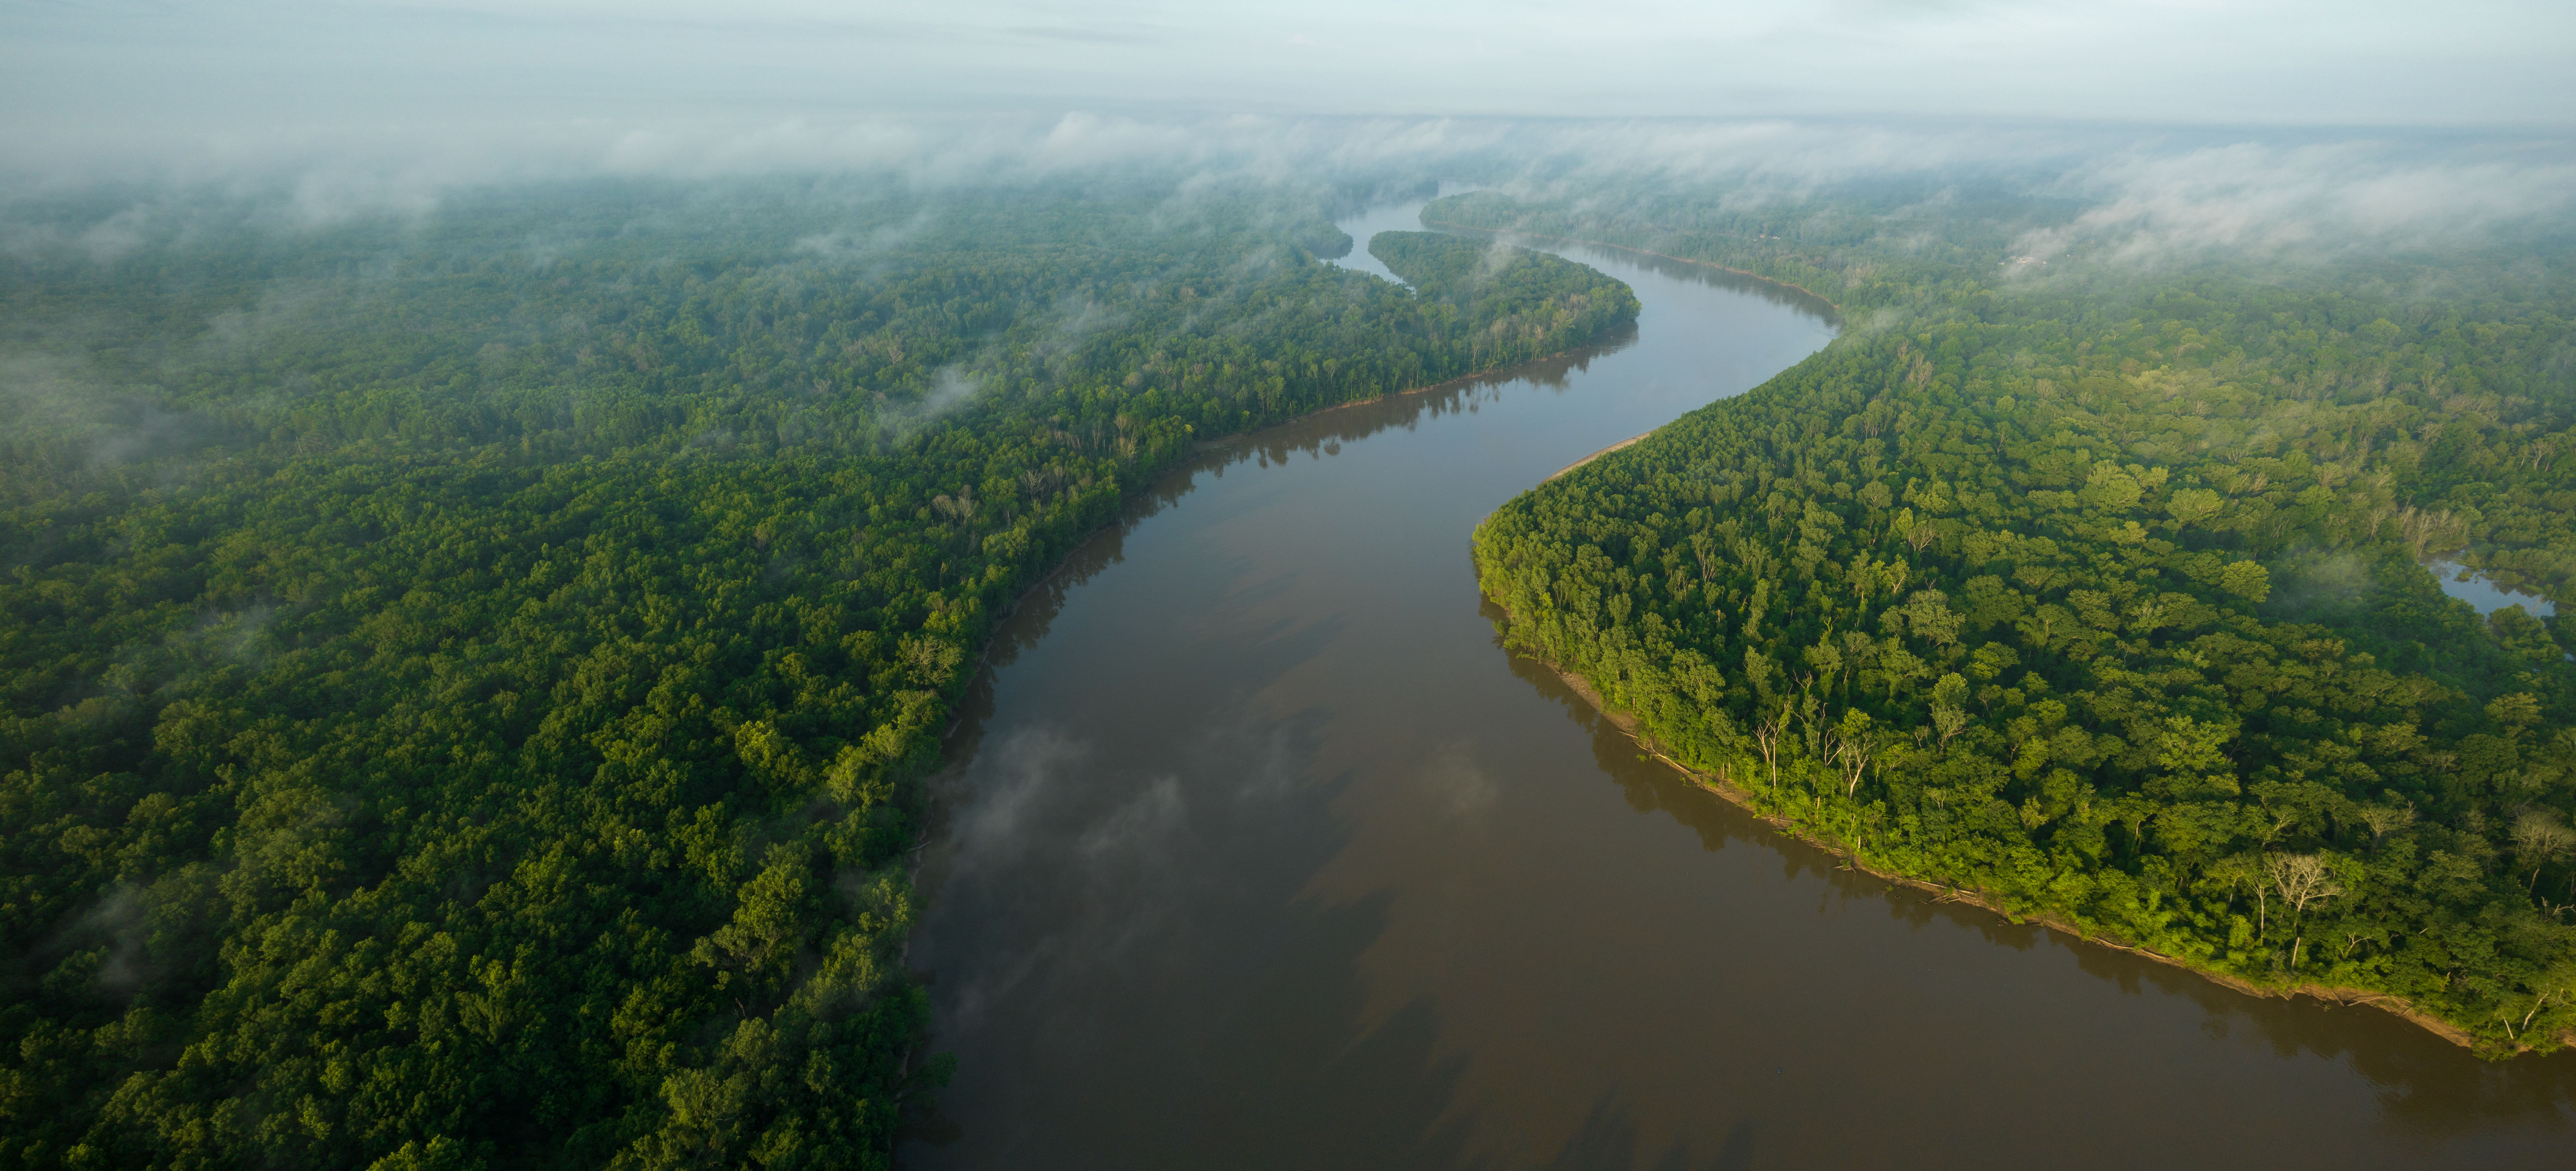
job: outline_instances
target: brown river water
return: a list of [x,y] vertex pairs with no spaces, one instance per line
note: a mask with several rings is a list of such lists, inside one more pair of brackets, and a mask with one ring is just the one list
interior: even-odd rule
[[[1828,342],[1836,327],[1814,301],[1714,271],[1575,247],[1564,252],[1632,284],[1645,307],[1632,334],[1506,374],[1334,411],[1218,445],[1164,479],[1008,619],[951,744],[920,876],[929,904],[908,959],[932,984],[935,1048],[959,1057],[958,1077],[898,1153],[912,1168],[1547,1168],[2576,1166],[2576,1055],[2490,1064],[2381,1012],[2240,996],[2180,971],[1847,872],[1647,759],[1547,670],[1502,651],[1471,573],[1469,531],[1493,507],[1579,457],[1762,382]],[[1354,218],[1356,268],[1374,231],[1417,226],[1418,203]]]

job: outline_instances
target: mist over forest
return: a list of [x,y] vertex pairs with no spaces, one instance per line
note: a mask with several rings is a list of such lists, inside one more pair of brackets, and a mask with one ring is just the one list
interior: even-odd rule
[[[2136,4],[2084,17],[2022,2],[1433,11],[1128,8],[1073,16],[1007,4],[715,10],[672,3],[19,6],[0,24],[0,545],[0,1164],[33,1167],[873,1167],[977,1160],[973,1059],[962,1022],[1054,957],[914,962],[940,886],[1062,851],[1078,879],[1132,824],[1041,824],[959,786],[1019,643],[1012,616],[1058,606],[1244,435],[1425,389],[1566,381],[1649,331],[1698,328],[1614,273],[1641,260],[1759,288],[1833,326],[1815,354],[1488,505],[1464,530],[1496,664],[1595,703],[1624,752],[1871,880],[2149,957],[2241,993],[2384,1008],[2511,1083],[2489,1119],[2564,1121],[2576,1097],[2576,646],[2553,607],[2576,600],[2576,169],[2564,12],[2497,0],[2438,23],[2394,7]],[[1073,768],[1081,729],[1005,737],[984,768]],[[1147,794],[1176,819],[1197,780],[1159,776]],[[1465,740],[1439,748],[1445,785],[1475,768]],[[1419,222],[1345,232],[1395,205]],[[2520,606],[2459,600],[2472,577]],[[1480,779],[1474,815],[1515,798]]]

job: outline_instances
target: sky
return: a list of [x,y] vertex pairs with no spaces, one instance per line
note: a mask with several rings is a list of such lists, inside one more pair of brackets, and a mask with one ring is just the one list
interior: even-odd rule
[[[1495,148],[1665,172],[1767,170],[1792,182],[1959,163],[2087,158],[2076,191],[2141,224],[2193,206],[2199,237],[2237,244],[2316,229],[2405,234],[2429,216],[2498,220],[2566,206],[2576,166],[2576,3],[2521,0],[2125,0],[1744,0],[1438,3],[1335,0],[1262,4],[1112,0],[1061,6],[976,0],[276,0],[0,0],[0,189],[19,192],[108,180],[268,183],[315,221],[372,209],[424,208],[464,185],[607,174],[675,177],[894,168],[933,185],[1135,162],[1268,177],[1409,159],[1430,166]],[[2468,144],[2428,160],[2407,153],[2446,134]]]
[[2527,0],[2139,0],[2091,4],[2050,0],[1619,0],[1406,4],[1367,0],[1250,4],[1116,0],[1056,5],[967,0],[281,0],[0,0],[0,99],[15,148],[71,156],[317,139],[369,128],[504,127],[523,137],[716,121],[739,125],[971,110],[1173,114],[1715,118],[1829,116],[2300,126],[2564,126],[2576,110],[2576,4]]

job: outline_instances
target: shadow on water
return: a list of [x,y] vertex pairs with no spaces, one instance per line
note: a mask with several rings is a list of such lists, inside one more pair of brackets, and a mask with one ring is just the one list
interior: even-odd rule
[[[1849,869],[1841,855],[1779,832],[1751,813],[1708,793],[1676,770],[1641,753],[1634,741],[1544,663],[1504,650],[1498,635],[1494,644],[1514,675],[1559,708],[1592,739],[1596,761],[1634,809],[1666,816],[1691,830],[1708,852],[1746,844],[1777,854],[1783,879],[1818,879],[1836,900],[1884,902],[1890,917],[1919,929],[1938,923],[1975,932],[1988,944],[2017,951],[2050,948],[2066,951],[2079,971],[2132,997],[2155,994],[2189,1000],[2205,1015],[2200,1027],[2207,1036],[2224,1040],[2246,1030],[2276,1057],[2306,1056],[2346,1063],[2374,1087],[2380,1128],[2430,1140],[2457,1137],[2494,1125],[2538,1126],[2564,1133],[2576,1119],[2576,1052],[2490,1063],[2377,1009],[2247,995],[2174,967],[2116,949],[2071,940],[2059,934]],[[1487,620],[1499,622],[1503,613],[1487,599],[1481,608]],[[1592,1166],[1643,1165],[1613,1161]]]
[[[1739,1168],[1837,1163],[1961,1168],[2081,1157],[2094,1165],[2552,1165],[2563,1160],[2576,1059],[2486,1064],[2384,1013],[2242,996],[2178,970],[1881,882],[1771,828],[1650,759],[1543,665],[1502,652],[1455,555],[1475,517],[1570,458],[1660,421],[1608,409],[1602,394],[1645,395],[1675,414],[1716,393],[1687,382],[1708,354],[1631,333],[1515,371],[1327,411],[1203,447],[1155,483],[1004,618],[952,731],[918,875],[929,906],[907,962],[932,984],[935,1048],[960,1054],[959,1082],[910,1126],[899,1157],[911,1167]],[[1668,282],[1727,289],[1730,274],[1680,265],[1632,277],[1653,312],[1711,304]],[[1763,314],[1814,321],[1814,308],[1752,281]]]
[[1598,343],[1512,368],[1324,410],[1241,435],[1209,441],[1128,501],[1119,520],[1081,541],[1056,569],[1032,586],[994,630],[982,668],[960,707],[960,718],[944,752],[951,761],[971,758],[982,721],[990,717],[992,677],[1046,638],[1068,598],[1102,572],[1124,561],[1125,540],[1138,526],[1185,501],[1202,484],[1202,474],[1222,479],[1229,467],[1248,463],[1265,469],[1301,455],[1316,461],[1340,455],[1341,446],[1387,430],[1411,430],[1427,420],[1477,412],[1479,405],[1521,386],[1562,394],[1596,361],[1634,346],[1638,336],[1635,325],[1620,326]]
[[1317,459],[1339,454],[1338,445],[1392,429],[1411,430],[1427,421],[1476,412],[1481,404],[1497,400],[1508,389],[1526,387],[1562,394],[1598,360],[1620,353],[1636,345],[1638,330],[1633,323],[1616,328],[1600,342],[1520,366],[1317,412],[1242,436],[1210,442],[1198,460],[1167,476],[1150,495],[1177,501],[1202,469],[1220,476],[1228,466],[1251,461],[1266,467],[1300,454]]
[[[1001,623],[946,742],[947,766],[934,778],[920,888],[935,901],[996,903],[990,915],[967,909],[955,919],[1051,923],[1051,933],[1019,946],[1057,967],[1046,977],[1058,987],[1080,986],[1094,1018],[1134,1024],[1161,1016],[1148,1004],[1113,1004],[1143,986],[1184,997],[1197,988],[1229,988],[1242,1005],[1223,1014],[1244,1021],[1296,1021],[1294,1029],[1258,1030],[1264,1090],[1209,1082],[1196,1067],[1118,1062],[1121,1037],[1056,1048],[1095,1068],[1021,1069],[1018,1074],[1075,1086],[1109,1066],[1122,1096],[1144,1094],[1162,1101],[1175,1129],[1156,1142],[1178,1165],[1200,1157],[1235,1167],[1308,1167],[1338,1148],[1404,1152],[1404,1166],[1469,1167],[1463,1119],[1423,1128],[1419,1120],[1454,1116],[1458,1059],[1434,1054],[1435,1009],[1420,1000],[1381,1020],[1364,1011],[1358,958],[1385,933],[1384,896],[1335,905],[1305,894],[1305,880],[1347,845],[1348,829],[1328,813],[1349,772],[1323,776],[1316,743],[1329,708],[1203,727],[1015,729],[993,738],[1000,679],[1051,637],[1081,588],[1125,563],[1137,530],[1245,464],[1262,468],[1338,456],[1343,444],[1477,410],[1505,394],[1562,393],[1595,361],[1635,343],[1633,327],[1600,343],[1518,368],[1319,412],[1248,434],[1208,443],[1131,500],[1120,520],[1081,542],[1056,571],[1030,589]],[[1230,774],[1243,781],[1230,800],[1157,811],[1152,786],[1104,818],[1055,773],[1088,769],[1090,782],[1124,767],[1176,774]],[[1294,669],[1342,632],[1328,616],[1307,623],[1276,619],[1226,645],[1226,688],[1247,696]],[[916,973],[956,1019],[1011,1011],[1009,985],[1031,977],[1027,954],[993,972],[994,948],[970,940],[953,950],[977,957],[976,989],[936,960]],[[1133,926],[1155,915],[1148,869],[1187,883],[1192,900],[1239,903],[1244,914],[1198,914],[1187,955],[1139,955]],[[925,1164],[970,1134],[978,1121],[936,1101],[906,1123],[906,1164]],[[1100,688],[1151,697],[1160,682],[1154,663],[1101,665]],[[1288,588],[1295,576],[1236,564],[1220,570],[1251,578],[1231,599],[1254,603]],[[1144,830],[1146,854],[1121,860],[1097,831],[1103,823]],[[1177,759],[1101,761],[1118,744],[1162,744],[1186,742]],[[1131,1166],[1133,1152],[1051,1153],[1048,1166]],[[1165,972],[1126,970],[1096,982],[1066,971],[1110,960]],[[1054,888],[1038,893],[994,894],[1020,876],[1044,876]],[[1076,1028],[1040,1010],[1012,1023],[1033,1030]],[[1224,1117],[1222,1135],[1199,1140],[1185,1119]],[[1088,824],[1092,831],[1059,841],[1052,831]],[[1167,1039],[1139,1050],[1190,1049]],[[1318,1109],[1345,1122],[1319,1128]],[[1030,903],[1050,900],[1062,907],[1033,913]],[[1194,714],[1176,704],[1174,718],[1187,725]],[[1259,820],[1258,833],[1228,823]]]

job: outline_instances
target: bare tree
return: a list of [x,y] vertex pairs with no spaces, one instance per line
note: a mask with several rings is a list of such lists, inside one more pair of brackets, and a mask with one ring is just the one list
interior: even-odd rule
[[2465,543],[2467,526],[2447,511],[2436,512],[2404,507],[2396,513],[2400,537],[2408,543],[2415,558],[2421,562],[2430,554],[2448,553]]
[[2546,810],[2531,810],[2523,813],[2517,820],[2511,832],[2514,853],[2525,863],[2533,867],[2531,878],[2527,882],[2527,895],[2535,890],[2537,877],[2548,863],[2576,849],[2576,830],[2560,822],[2554,812]]
[[1825,735],[1830,758],[1842,774],[1846,784],[1846,797],[1853,797],[1877,749],[1878,736],[1866,714],[1856,709],[1849,709],[1837,726],[1828,728]]
[[2345,893],[2320,855],[2283,853],[2269,856],[2265,861],[2265,874],[2282,897],[2294,906],[2294,947],[2290,968],[2296,971],[2303,936],[2298,934],[2305,907],[2313,902],[2319,902]]
[[[2520,1021],[2519,1029],[2527,1031],[2533,1018],[2554,999],[2563,1004],[2576,999],[2576,964],[2562,961],[2543,972],[2533,983],[2536,1000]],[[2507,1019],[2508,1036],[2512,1037],[2517,1029],[2515,1023]]]
[[1778,778],[1777,755],[1791,718],[1791,705],[1785,700],[1778,715],[1754,723],[1753,737],[1768,766],[1772,793],[1776,802],[1778,794]]

